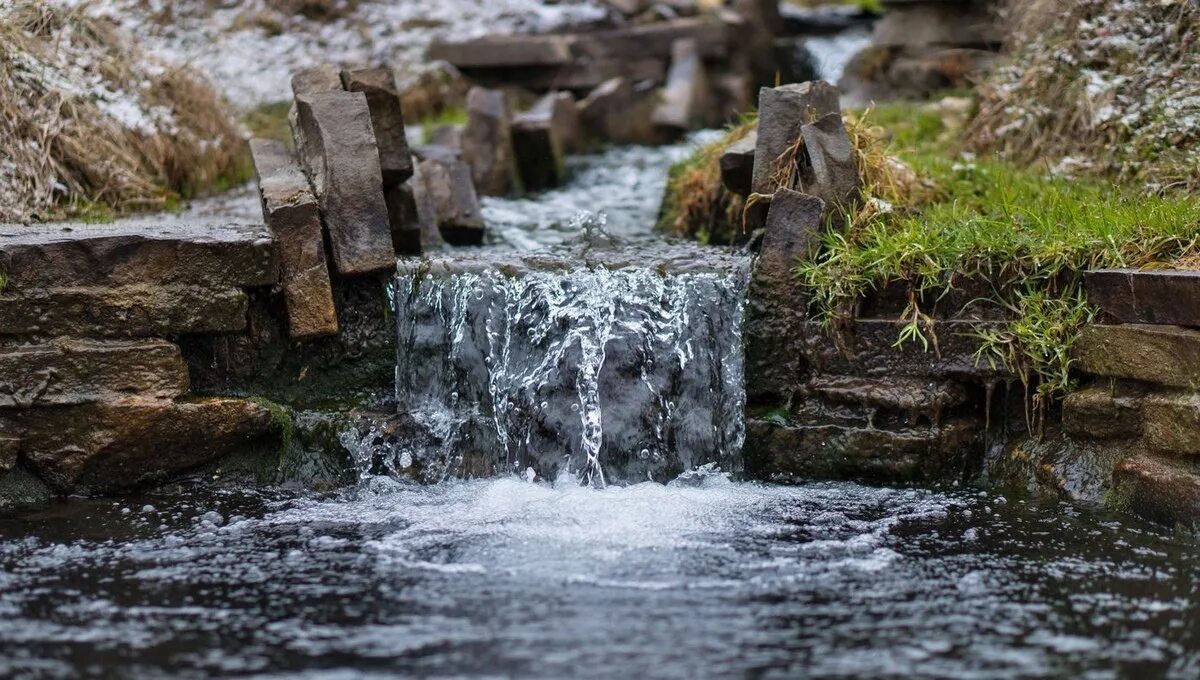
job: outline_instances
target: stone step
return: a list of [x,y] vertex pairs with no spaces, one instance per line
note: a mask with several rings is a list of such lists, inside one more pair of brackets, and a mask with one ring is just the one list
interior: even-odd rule
[[1088,301],[1116,320],[1125,323],[1163,324],[1200,327],[1200,271],[1174,271],[1166,270],[1144,271],[1128,269],[1108,269],[1085,272],[1085,288]]
[[911,377],[866,378],[857,376],[821,375],[810,380],[807,386],[812,393],[830,401],[908,412],[930,414],[936,421],[936,415],[965,403],[967,399],[966,389],[957,382]]
[[0,295],[0,336],[124,338],[173,336],[182,334],[238,331],[247,327],[247,293],[239,288],[225,287],[213,288],[191,285],[132,285],[116,287],[69,287],[29,290],[21,293]]
[[747,421],[744,449],[745,471],[750,477],[786,481],[817,479],[902,482],[960,482],[975,472],[982,458],[982,444],[978,424],[963,420],[951,420],[941,426],[900,431],[831,425],[797,426],[767,419],[753,418]]
[[1113,491],[1111,495],[1116,504],[1147,520],[1173,526],[1179,525],[1193,531],[1200,523],[1200,469],[1193,463],[1173,461],[1146,454],[1139,454],[1126,459],[1117,464],[1113,472]]
[[1085,327],[1073,349],[1078,368],[1085,373],[1112,378],[1127,379],[1184,388],[1200,385],[1200,331],[1173,326],[1140,324],[1110,325],[1096,324]]
[[188,372],[178,347],[162,340],[100,342],[96,341],[60,339],[49,343],[0,347],[0,408],[27,408],[32,406],[71,405],[120,399],[134,394],[152,398],[169,399],[185,394],[189,384]]
[[212,224],[172,222],[159,219],[129,219],[106,225],[55,223],[35,225],[0,225],[0,268],[6,272],[7,283],[2,290],[8,293],[55,287],[145,285],[192,285],[246,287],[273,285],[278,279],[278,268],[271,235],[263,225]]
[[19,411],[0,427],[20,437],[20,458],[61,493],[97,493],[138,486],[217,459],[231,453],[259,447],[266,450],[278,449],[283,438],[283,428],[267,407],[248,400],[220,398],[176,402],[133,398],[112,402]]
[[[999,365],[993,367],[984,359],[981,363],[976,357],[980,344],[975,335],[979,330],[998,327],[997,322],[975,321],[935,321],[931,330],[923,329],[929,336],[929,347],[914,339],[899,347],[895,346],[903,323],[895,319],[856,319],[851,330],[838,339],[834,333],[815,321],[803,322],[804,329],[803,352],[814,369],[826,373],[851,374],[873,377],[912,377],[957,378],[979,381],[1012,379],[1016,377]],[[936,336],[936,349],[932,336]]]
[[1074,391],[1065,398],[1062,408],[1062,424],[1065,433],[1074,439],[1103,441],[1136,438],[1142,434],[1142,399],[1140,395],[1117,394],[1107,385],[1097,385]]

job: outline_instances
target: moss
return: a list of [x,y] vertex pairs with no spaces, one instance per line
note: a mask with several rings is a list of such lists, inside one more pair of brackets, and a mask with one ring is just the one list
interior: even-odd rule
[[752,132],[757,124],[757,114],[747,114],[721,139],[700,147],[688,157],[671,166],[657,228],[664,232],[693,239],[708,244],[728,244],[736,242],[742,234],[742,213],[746,203],[742,197],[727,191],[722,184],[719,161],[726,149]]
[[281,469],[285,458],[295,445],[296,440],[294,419],[289,408],[264,397],[254,397],[248,400],[264,408],[268,411],[272,422],[279,430],[281,434],[276,469]]
[[435,114],[418,121],[422,131],[421,141],[425,144],[430,143],[436,130],[441,127],[455,125],[465,125],[467,121],[467,113],[464,107],[448,107]]
[[852,304],[886,285],[905,284],[911,292],[906,325],[897,342],[919,341],[936,349],[936,338],[928,337],[929,320],[917,300],[937,298],[966,280],[988,282],[993,293],[973,305],[985,304],[1009,320],[1002,330],[979,333],[979,360],[1002,363],[1023,378],[1041,406],[1072,388],[1070,349],[1083,325],[1092,319],[1081,288],[1081,272],[1092,268],[1150,266],[1197,253],[1200,203],[1193,197],[1149,195],[1101,180],[1071,180],[1053,177],[994,158],[956,158],[945,152],[945,127],[928,115],[930,110],[895,104],[875,112],[895,128],[892,149],[928,182],[931,190],[890,211],[874,211],[857,216],[847,230],[829,230],[819,255],[798,264],[797,275],[811,290],[815,315],[830,323],[847,318]]

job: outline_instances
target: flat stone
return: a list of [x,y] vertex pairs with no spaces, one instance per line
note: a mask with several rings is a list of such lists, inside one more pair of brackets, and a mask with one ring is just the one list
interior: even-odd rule
[[512,116],[506,95],[501,91],[475,87],[467,94],[467,121],[462,138],[462,159],[470,166],[476,190],[479,194],[487,196],[501,196],[522,191],[513,144]]
[[513,126],[513,145],[516,156],[517,165],[523,186],[528,190],[535,191],[561,186],[567,181],[564,146],[560,140],[549,116],[528,113],[517,116]]
[[264,218],[268,226],[276,236],[280,260],[281,282],[287,311],[290,337],[301,339],[337,334],[338,323],[326,258],[319,206],[300,167],[284,143],[277,140],[252,139],[250,145],[257,175]]
[[[904,322],[897,319],[856,318],[850,328],[840,333],[831,330],[814,321],[804,321],[800,348],[786,347],[779,351],[801,352],[816,373],[832,373],[870,377],[899,377],[908,376],[959,379],[966,381],[998,383],[1017,379],[999,364],[994,366],[976,359],[979,343],[975,335],[980,331],[998,328],[1003,322],[944,320],[933,321],[932,328],[921,329],[929,336],[930,345],[926,346],[915,340],[896,346]],[[933,348],[935,335],[937,351]]]
[[443,60],[461,69],[561,65],[574,61],[573,46],[577,40],[572,36],[562,35],[493,35],[465,41],[447,41],[435,40],[428,49],[427,56],[430,60]]
[[861,200],[861,181],[855,161],[853,146],[846,130],[840,113],[834,113],[821,117],[817,122],[801,125],[801,135],[804,140],[804,152],[807,162],[801,165],[800,180],[800,190],[825,200],[827,212],[838,211],[848,211]]
[[1169,392],[1165,393],[1152,393],[1145,398],[1142,409],[1143,440],[1147,447],[1154,451],[1180,456],[1193,456],[1200,455],[1200,394],[1189,392]]
[[395,255],[391,242],[391,233],[381,180],[382,172],[366,96],[362,93],[327,92],[318,94],[297,96],[293,130],[302,164],[320,203],[336,269],[342,275],[364,274],[393,268]]
[[906,412],[928,414],[931,421],[938,422],[943,412],[966,403],[967,395],[961,383],[955,381],[908,377],[884,378],[867,378],[856,376],[820,375],[813,378],[806,386],[810,392],[830,401]]
[[188,371],[178,347],[165,341],[153,340],[127,342],[79,340],[63,338],[49,343],[0,347],[0,408],[10,407],[23,408],[52,405],[70,405],[114,400],[133,395],[163,399],[169,399],[185,394],[189,385]]
[[279,268],[271,233],[263,225],[227,224],[203,224],[165,220],[144,219],[140,220],[121,220],[112,224],[51,223],[30,225],[0,225],[0,268],[6,271],[7,282],[3,290],[8,293],[62,286],[116,286],[137,284],[233,286],[250,287],[272,285],[278,281]]
[[1139,454],[1121,461],[1113,471],[1113,491],[1111,495],[1117,505],[1147,520],[1171,526],[1180,526],[1192,531],[1200,522],[1200,473],[1193,464],[1167,460],[1147,454]]
[[282,427],[266,407],[248,400],[219,398],[180,402],[136,399],[24,411],[14,419],[21,430],[22,456],[42,478],[62,493],[97,493],[127,488],[158,480],[240,450],[255,447],[278,448],[283,437]]
[[722,59],[730,52],[731,33],[730,28],[724,21],[708,17],[698,17],[655,22],[638,26],[591,32],[580,35],[575,49],[577,53],[592,59],[609,58],[631,62],[648,58],[664,60],[671,58],[674,43],[679,40],[688,39],[694,40],[704,59]]
[[1127,379],[1185,388],[1200,385],[1200,331],[1172,326],[1132,324],[1116,325],[1092,324],[1084,328],[1075,344],[1074,353],[1079,370],[1085,373],[1106,377]]
[[581,147],[582,133],[578,105],[574,95],[565,91],[553,91],[544,95],[525,113],[518,117],[519,120],[539,120],[548,119],[556,137],[565,152],[575,151]]
[[1062,423],[1064,432],[1074,439],[1103,441],[1135,438],[1142,434],[1141,399],[1133,396],[1116,396],[1108,386],[1099,385],[1074,391],[1065,398],[1062,408]]
[[11,470],[16,466],[19,454],[21,441],[18,437],[6,434],[0,434],[0,472],[6,472]]
[[799,289],[792,271],[798,259],[817,246],[824,227],[824,204],[820,199],[781,188],[771,205],[760,252],[753,270],[746,307],[746,376],[747,392],[751,401],[785,399],[800,385],[804,358],[796,349],[802,345],[802,325],[805,315],[805,298]]
[[322,64],[316,66],[304,68],[294,72],[291,78],[291,85],[294,96],[308,95],[343,90],[340,70],[332,64]]
[[482,71],[472,71],[478,82],[494,86],[515,85],[535,91],[568,89],[575,91],[585,91],[596,87],[613,78],[626,78],[631,82],[661,85],[666,79],[668,65],[666,59],[655,57],[628,60],[606,57],[590,57],[561,66],[531,69],[526,68]]
[[109,288],[85,287],[38,289],[16,294],[0,295],[0,336],[25,336],[54,337],[63,335],[104,338],[159,337],[184,334],[240,331],[246,327],[247,297],[245,291],[233,287],[215,288],[201,286],[169,285],[165,286],[125,286]]
[[750,478],[792,482],[819,479],[853,480],[867,482],[903,483],[960,482],[969,479],[978,468],[983,452],[982,440],[975,424],[965,421],[951,421],[939,427],[897,431],[829,425],[819,426],[791,426],[753,418],[748,420],[744,447],[745,471]]
[[419,160],[413,189],[421,230],[423,247],[426,240],[441,239],[456,245],[474,245],[482,242],[485,230],[481,209],[471,176],[471,171],[456,151],[442,147],[425,146],[415,149]]
[[823,81],[812,81],[804,83],[787,85],[774,88],[761,88],[759,95],[759,119],[752,188],[753,193],[769,195],[774,194],[776,183],[773,178],[779,170],[778,159],[800,138],[802,126],[815,122],[830,114],[840,113],[839,94],[838,89]]
[[652,118],[655,124],[668,129],[676,134],[715,123],[714,106],[706,69],[701,59],[699,46],[694,38],[676,40],[672,47],[671,65],[659,104],[654,110]]
[[390,187],[405,181],[411,177],[413,172],[413,162],[406,135],[401,103],[391,70],[383,67],[342,70],[341,77],[342,83],[348,92],[361,92],[365,95],[379,152],[380,162],[385,187]]
[[751,131],[745,137],[729,146],[723,153],[719,161],[722,183],[730,192],[743,196],[748,196],[752,189],[755,150],[757,143],[757,131]]
[[1085,272],[1085,289],[1089,303],[1099,307],[1104,313],[1123,323],[1163,324],[1196,327],[1200,326],[1200,271],[1190,271],[1111,269]]

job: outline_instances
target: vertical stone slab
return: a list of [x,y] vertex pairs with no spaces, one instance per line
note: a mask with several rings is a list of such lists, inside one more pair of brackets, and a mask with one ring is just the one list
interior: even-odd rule
[[328,232],[336,270],[343,275],[356,275],[391,269],[394,264],[390,225],[381,181],[382,173],[368,105],[364,94],[338,91],[297,96],[294,131],[303,166],[321,206],[323,219]]
[[769,195],[774,192],[775,186],[773,179],[779,169],[778,158],[801,137],[801,126],[814,122],[831,113],[840,113],[839,94],[837,89],[824,81],[812,81],[804,83],[760,89],[758,131],[752,187],[754,193]]
[[724,151],[719,161],[722,182],[726,189],[741,196],[748,196],[751,190],[752,185],[755,149],[757,142],[757,131],[752,131],[747,136],[731,145]]
[[582,135],[579,111],[576,99],[570,92],[560,91],[554,91],[542,96],[531,108],[526,115],[542,117],[548,117],[551,125],[564,151],[568,153],[580,148],[582,141]]
[[825,200],[827,210],[849,210],[860,202],[861,179],[855,162],[853,145],[846,130],[840,113],[831,113],[813,123],[803,125],[800,131],[805,143],[805,152],[808,162],[801,170],[801,190]]
[[780,189],[770,205],[760,254],[753,268],[746,313],[746,386],[749,403],[785,403],[797,387],[803,383],[804,357],[803,343],[805,312],[804,298],[791,273],[798,259],[818,246],[821,233],[824,228],[825,203],[818,198],[786,189]]
[[453,150],[437,147],[418,147],[417,154],[419,159],[417,176],[419,180],[414,187],[418,212],[422,223],[422,241],[429,239],[424,235],[434,224],[442,239],[454,245],[478,245],[483,241],[485,226],[469,168]]
[[307,95],[333,91],[341,91],[343,87],[339,70],[331,64],[323,64],[298,70],[292,75],[291,85],[294,96]]
[[499,196],[520,192],[521,187],[513,145],[512,117],[506,95],[501,91],[475,87],[467,95],[467,121],[462,138],[463,158],[470,167],[476,190],[480,195]]
[[341,78],[344,88],[351,92],[362,92],[366,98],[378,147],[384,187],[391,187],[409,179],[413,172],[413,163],[406,135],[400,100],[391,70],[379,67],[341,71]]
[[579,105],[580,120],[586,135],[591,139],[613,144],[652,144],[661,140],[651,119],[653,110],[658,101],[657,92],[636,90],[629,80],[622,76],[607,81],[596,87]]
[[252,139],[250,145],[257,176],[264,218],[275,237],[280,257],[281,282],[288,319],[290,338],[300,339],[332,335],[338,333],[338,322],[327,264],[319,207],[299,166],[284,144],[276,140]]
[[712,122],[714,116],[709,82],[697,41],[691,38],[676,40],[672,45],[671,63],[661,100],[653,114],[654,123],[676,135]]
[[551,188],[562,185],[566,180],[566,170],[564,145],[554,125],[552,108],[533,110],[519,115],[515,118],[513,128],[513,144],[521,180],[526,189],[537,190]]
[[420,221],[414,194],[413,185],[416,180],[414,175],[414,179],[386,188],[385,193],[394,250],[399,254],[417,255],[423,252]]

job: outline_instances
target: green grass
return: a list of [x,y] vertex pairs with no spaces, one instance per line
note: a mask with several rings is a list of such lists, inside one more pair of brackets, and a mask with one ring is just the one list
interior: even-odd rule
[[450,107],[444,109],[436,115],[423,119],[419,122],[422,132],[422,136],[421,143],[426,144],[430,143],[434,132],[440,127],[451,125],[465,125],[467,121],[467,113],[464,107]]
[[817,257],[799,263],[795,273],[811,291],[813,311],[828,323],[845,316],[855,301],[887,285],[903,284],[913,293],[898,342],[918,341],[930,346],[929,319],[918,300],[935,298],[969,280],[987,282],[993,292],[985,298],[1009,319],[1002,330],[979,333],[979,361],[999,362],[1022,377],[1040,405],[1072,389],[1070,349],[1081,326],[1092,318],[1081,289],[1081,272],[1100,267],[1145,267],[1198,253],[1200,201],[1185,195],[1148,195],[1131,186],[1118,186],[1102,180],[1070,180],[1052,177],[994,159],[955,159],[945,150],[951,142],[939,116],[909,105],[892,105],[873,112],[874,122],[893,131],[894,152],[936,187],[926,197],[887,213],[870,215],[844,230],[830,229]]
[[286,101],[260,105],[243,116],[242,122],[250,132],[252,137],[278,140],[284,142],[291,148],[294,144],[288,119],[291,102]]

